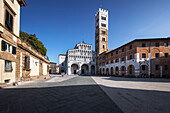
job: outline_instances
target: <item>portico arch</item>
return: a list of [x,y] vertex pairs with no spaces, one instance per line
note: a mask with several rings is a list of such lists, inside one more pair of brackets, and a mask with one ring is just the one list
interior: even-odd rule
[[78,72],[79,68],[77,64],[72,64],[71,67],[71,74],[78,74]]
[[124,66],[122,66],[120,70],[121,70],[121,76],[125,76],[126,74],[126,67]]
[[115,74],[118,75],[119,75],[119,67],[116,67],[115,70]]
[[109,68],[107,68],[106,71],[106,75],[109,75]]
[[113,67],[111,67],[111,75],[113,75]]
[[128,75],[130,76],[134,76],[135,74],[135,67],[133,65],[129,65],[128,68]]
[[89,73],[89,66],[87,64],[83,64],[81,67],[81,74],[84,75],[88,75]]

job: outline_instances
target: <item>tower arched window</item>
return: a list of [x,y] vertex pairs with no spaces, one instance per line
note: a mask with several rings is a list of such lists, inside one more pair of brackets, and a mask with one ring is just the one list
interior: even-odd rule
[[103,50],[105,47],[105,45],[103,45]]

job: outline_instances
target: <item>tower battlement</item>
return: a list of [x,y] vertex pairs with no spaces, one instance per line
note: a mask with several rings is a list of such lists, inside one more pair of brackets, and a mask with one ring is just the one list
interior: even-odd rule
[[108,10],[105,10],[101,8],[99,8],[99,11],[102,12],[108,13]]

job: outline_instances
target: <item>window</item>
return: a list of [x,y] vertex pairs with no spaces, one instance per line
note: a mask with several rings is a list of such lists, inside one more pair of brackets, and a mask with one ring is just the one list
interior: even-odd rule
[[5,71],[8,72],[12,72],[12,62],[11,61],[7,61],[6,59],[5,64]]
[[102,34],[106,34],[106,31],[102,31]]
[[118,51],[116,51],[116,54],[118,54]]
[[25,68],[27,71],[30,67],[30,57],[29,56],[25,56]]
[[124,58],[122,58],[122,61],[124,61]]
[[169,54],[167,53],[165,53],[165,57],[167,58]]
[[155,43],[155,47],[159,47],[159,43]]
[[124,52],[124,48],[122,48],[122,52]]
[[155,68],[155,70],[159,70],[159,65],[156,65]]
[[165,71],[169,70],[168,69],[168,65],[165,65]]
[[111,53],[111,56],[113,56],[113,53]]
[[103,46],[103,50],[105,48],[104,44]]
[[64,66],[64,63],[62,63],[62,66]]
[[118,62],[118,59],[116,59],[116,62]]
[[142,58],[146,58],[146,54],[144,53],[142,53]]
[[130,44],[129,49],[132,49],[132,45],[131,46]]
[[16,47],[12,46],[12,54],[16,55]]
[[5,18],[5,26],[9,31],[13,32],[13,17],[6,9]]
[[130,55],[130,60],[132,60],[132,55]]
[[144,43],[142,43],[142,47],[146,47],[146,44]]
[[146,70],[146,66],[144,65],[142,65],[142,70]]
[[105,38],[102,38],[102,41],[105,41]]
[[168,42],[164,42],[164,46],[167,47],[168,47]]
[[102,16],[101,19],[103,20],[107,20],[105,19],[107,18]]
[[107,25],[102,23],[101,26],[103,27],[107,27],[105,26]]
[[11,45],[7,43],[3,40],[2,41],[2,45],[1,50],[4,51],[10,52],[10,49]]
[[112,63],[113,63],[112,59],[111,62]]
[[159,58],[159,53],[155,53],[155,58]]

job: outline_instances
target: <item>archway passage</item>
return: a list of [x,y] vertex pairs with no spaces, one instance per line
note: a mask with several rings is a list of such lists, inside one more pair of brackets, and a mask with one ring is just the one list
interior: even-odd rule
[[145,77],[149,77],[148,72],[148,67],[145,63],[144,65],[141,65],[140,68],[140,77],[145,78]]
[[126,68],[127,67],[123,66],[121,68],[121,76],[125,76],[126,74]]
[[93,64],[91,67],[91,75],[95,75],[95,66]]
[[134,76],[135,74],[135,69],[133,65],[129,65],[128,68],[128,75],[130,76]]
[[79,69],[77,64],[72,64],[71,67],[71,74],[78,74],[78,69]]
[[103,67],[103,76],[105,73],[105,69]]
[[83,64],[81,68],[81,74],[84,75],[88,75],[89,73],[89,68],[87,64]]
[[113,67],[111,67],[111,75],[113,75]]
[[119,75],[119,67],[116,67],[115,70],[115,74],[118,75]]
[[109,75],[109,68],[107,68],[106,71],[106,75]]

